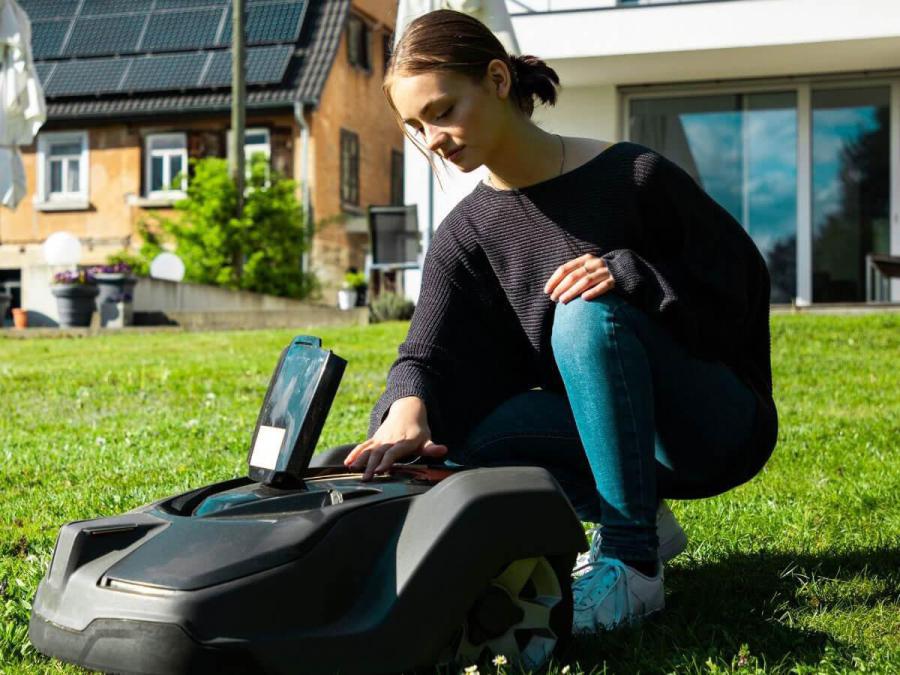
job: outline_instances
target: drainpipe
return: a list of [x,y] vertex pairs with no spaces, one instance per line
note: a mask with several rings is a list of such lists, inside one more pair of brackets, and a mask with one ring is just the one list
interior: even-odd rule
[[300,102],[294,102],[294,114],[301,131],[301,174],[300,178],[302,206],[307,230],[307,248],[302,257],[302,268],[306,271],[310,271],[311,259],[312,238],[314,231],[314,226],[311,220],[311,211],[309,181],[309,127],[304,116],[304,105]]

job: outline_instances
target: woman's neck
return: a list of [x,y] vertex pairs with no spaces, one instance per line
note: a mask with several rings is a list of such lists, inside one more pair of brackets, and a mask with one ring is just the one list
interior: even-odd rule
[[496,146],[493,155],[485,164],[489,170],[488,181],[492,187],[503,190],[517,188],[537,183],[559,175],[562,146],[557,135],[543,130],[528,122],[523,129],[510,131],[506,136],[506,140]]

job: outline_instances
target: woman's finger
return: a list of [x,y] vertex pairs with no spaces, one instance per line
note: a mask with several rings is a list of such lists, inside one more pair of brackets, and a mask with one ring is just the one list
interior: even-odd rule
[[359,456],[363,452],[369,448],[373,443],[373,439],[367,439],[367,440],[355,446],[348,454],[344,460],[344,465],[348,466],[354,462]]
[[558,302],[566,303],[588,289],[596,285],[597,281],[593,274],[585,274],[558,296]]
[[556,285],[550,296],[554,302],[559,300],[560,296],[571,288],[574,284],[578,282],[588,274],[582,265],[581,266],[573,270]]
[[579,295],[605,281],[609,276],[608,270],[605,266],[599,269],[587,273],[558,296],[559,301],[566,303],[573,299]]
[[612,276],[608,276],[605,280],[584,292],[581,296],[584,300],[590,300],[600,296],[614,288],[615,283]]
[[585,254],[564,264],[557,268],[545,284],[544,293],[551,293],[558,282],[566,276],[571,271],[583,265],[586,260],[593,256],[590,254]]
[[376,472],[376,468],[381,464],[384,457],[391,448],[397,445],[396,443],[386,443],[376,447],[369,453],[367,465],[363,473],[362,480],[365,481],[370,480]]
[[372,474],[385,471],[400,459],[413,453],[418,445],[413,441],[402,441],[395,444],[391,447],[382,455],[381,460],[372,470]]

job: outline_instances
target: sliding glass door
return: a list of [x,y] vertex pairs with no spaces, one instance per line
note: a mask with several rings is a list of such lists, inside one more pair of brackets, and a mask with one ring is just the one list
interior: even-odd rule
[[[652,148],[680,165],[747,230],[768,263],[772,283],[771,302],[787,304],[800,296],[816,302],[865,301],[864,263],[867,252],[889,252],[890,174],[889,147],[889,86],[830,88],[813,86],[799,111],[797,89],[651,97],[632,97],[626,100],[628,139]],[[798,195],[809,194],[812,203],[804,228],[798,228],[798,214],[808,213],[798,202]],[[800,174],[811,176],[809,189],[799,190]],[[805,235],[805,246],[798,247],[798,232],[812,233]],[[811,157],[803,157],[800,147],[811,148]],[[806,162],[807,171],[798,173],[798,162]],[[798,260],[798,250],[810,251],[805,258]],[[798,278],[807,291],[798,293]],[[810,123],[797,125],[803,114]]]
[[812,284],[814,302],[865,301],[865,257],[867,253],[889,253],[890,228],[889,87],[812,89]]

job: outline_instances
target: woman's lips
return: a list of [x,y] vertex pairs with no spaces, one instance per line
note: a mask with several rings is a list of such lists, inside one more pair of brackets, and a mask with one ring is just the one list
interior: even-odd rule
[[447,159],[451,161],[455,161],[455,160],[463,149],[465,148],[465,146],[461,146],[455,150],[450,154],[448,155]]

